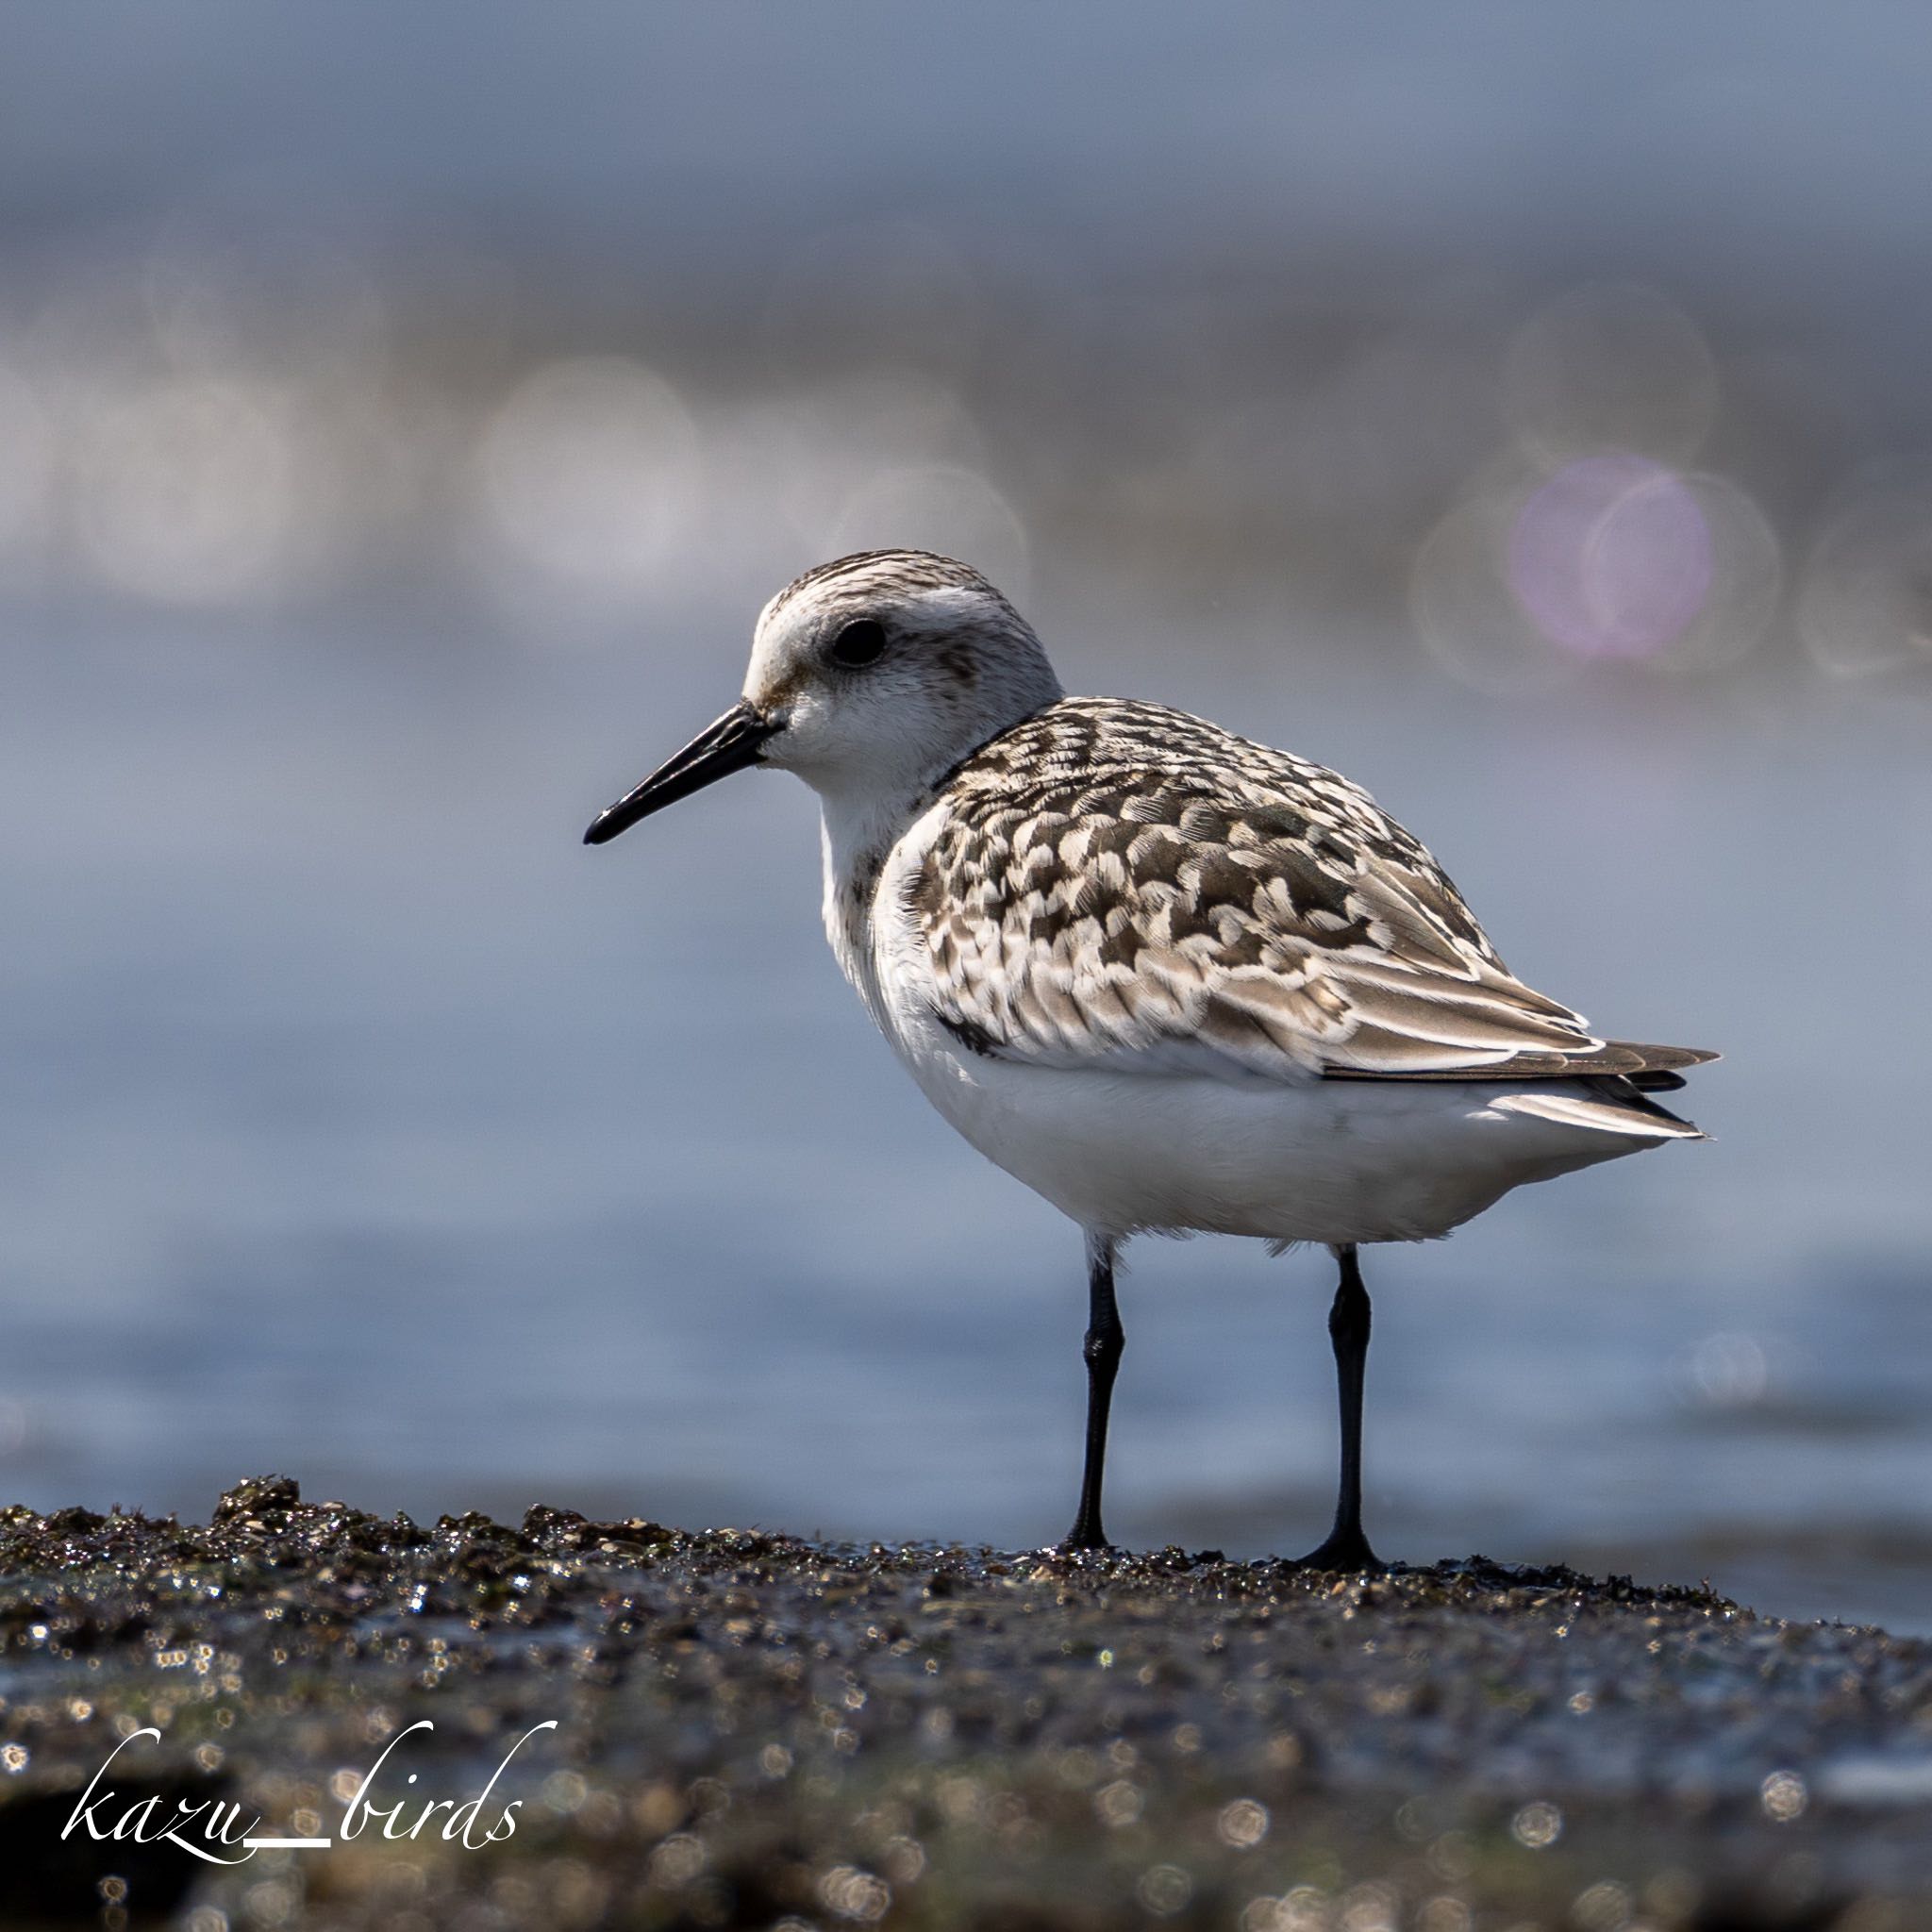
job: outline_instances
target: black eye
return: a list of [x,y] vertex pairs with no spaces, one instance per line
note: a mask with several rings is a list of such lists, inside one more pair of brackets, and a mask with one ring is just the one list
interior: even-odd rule
[[829,655],[833,662],[848,668],[857,668],[874,663],[882,654],[886,645],[886,635],[882,625],[874,620],[858,620],[848,625],[841,629],[831,645]]

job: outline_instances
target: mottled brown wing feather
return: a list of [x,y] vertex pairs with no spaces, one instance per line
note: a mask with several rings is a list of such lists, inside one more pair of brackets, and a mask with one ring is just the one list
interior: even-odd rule
[[1197,1070],[1289,1077],[1518,1078],[1670,1069],[1708,1058],[1691,1049],[1633,1047],[1596,1039],[1579,1016],[1514,979],[1433,857],[1358,788],[1322,767],[1240,739],[1186,714],[1122,699],[1064,699],[977,751],[940,789],[942,821],[910,892],[910,908],[928,944],[939,1019],[974,1051],[1029,1062],[1150,1072]]

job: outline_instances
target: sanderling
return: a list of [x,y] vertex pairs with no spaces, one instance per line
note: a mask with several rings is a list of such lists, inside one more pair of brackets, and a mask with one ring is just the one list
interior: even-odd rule
[[1090,1291],[1087,1453],[1072,1547],[1105,1547],[1101,1487],[1110,1395],[1124,1340],[1113,1288],[1116,1250],[1133,1233],[1208,1231],[1329,1246],[1341,1266],[1328,1324],[1338,1371],[1342,1443],[1338,1507],[1331,1533],[1303,1562],[1339,1570],[1380,1567],[1360,1527],[1360,1420],[1371,1308],[1357,1262],[1360,1243],[1441,1237],[1518,1186],[1700,1132],[1649,1098],[1710,1053],[1608,1041],[1512,975],[1432,855],[1357,787],[1331,771],[1154,703],[1065,696],[1034,631],[992,585],[969,566],[924,552],[881,551],[842,558],[802,575],[762,610],[741,701],[594,821],[585,838],[594,844],[729,773],[758,764],[797,772],[822,797],[825,927],[842,970],[927,1098],[975,1148],[1057,1206],[1085,1230]]

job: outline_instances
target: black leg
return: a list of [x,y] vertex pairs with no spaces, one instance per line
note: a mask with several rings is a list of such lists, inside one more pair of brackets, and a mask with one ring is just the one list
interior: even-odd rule
[[1063,1545],[1074,1549],[1102,1549],[1109,1546],[1102,1523],[1102,1492],[1108,1427],[1112,1388],[1125,1341],[1113,1291],[1114,1245],[1111,1240],[1090,1234],[1088,1244],[1090,1301],[1090,1320],[1082,1349],[1088,1374],[1088,1407],[1084,1472],[1077,1514]]
[[1361,1279],[1355,1244],[1337,1249],[1341,1276],[1331,1307],[1328,1325],[1337,1366],[1341,1438],[1340,1486],[1335,1524],[1324,1543],[1300,1560],[1307,1568],[1347,1572],[1387,1569],[1367,1542],[1361,1526],[1360,1446],[1364,1374],[1372,1324],[1371,1301]]

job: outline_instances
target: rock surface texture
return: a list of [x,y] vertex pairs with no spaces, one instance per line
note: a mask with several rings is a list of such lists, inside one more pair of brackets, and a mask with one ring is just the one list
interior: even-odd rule
[[[1178,1552],[1074,1557],[929,1546],[856,1548],[732,1529],[692,1533],[536,1507],[514,1529],[471,1514],[425,1526],[300,1499],[293,1482],[268,1476],[229,1491],[206,1527],[120,1513],[0,1511],[0,1922],[191,1927],[687,1926],[1103,1928],[1162,1924],[1241,1932],[1911,1932],[1932,1923],[1932,1646],[1868,1630],[1764,1621],[1710,1593],[1470,1560],[1364,1580]],[[186,1807],[217,1804],[252,1834],[331,1839],[327,1848],[222,1850],[214,1865],[157,1835]],[[449,1830],[496,1771],[487,1802]]]

